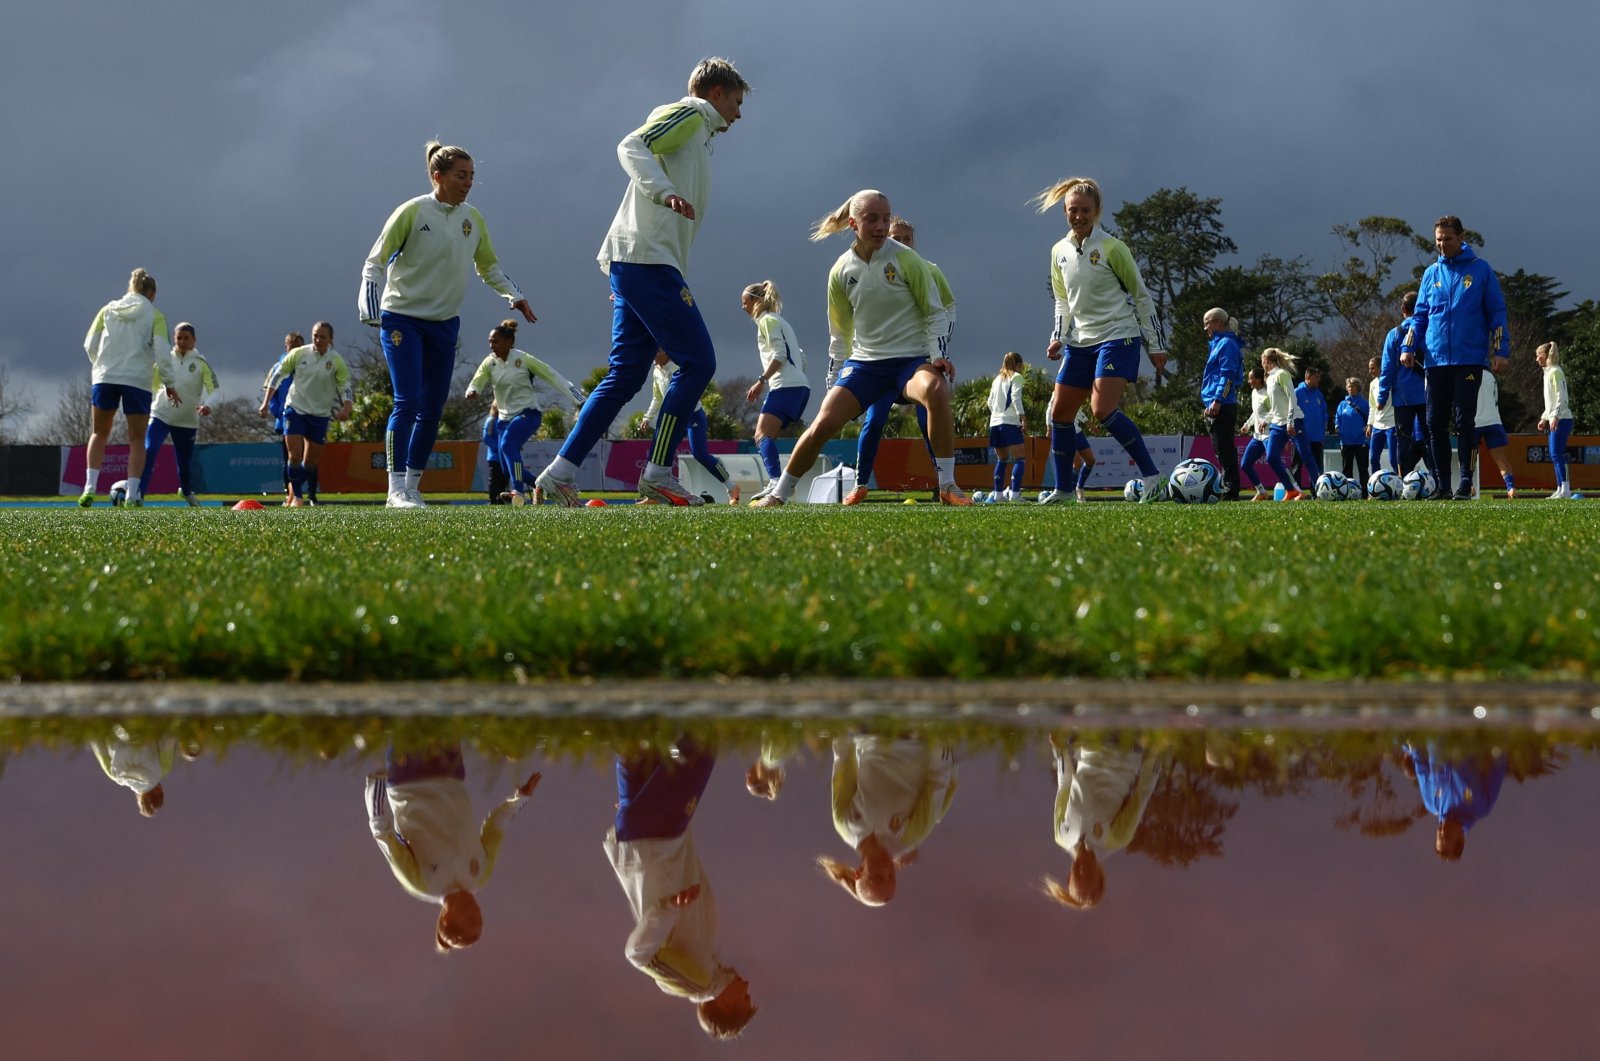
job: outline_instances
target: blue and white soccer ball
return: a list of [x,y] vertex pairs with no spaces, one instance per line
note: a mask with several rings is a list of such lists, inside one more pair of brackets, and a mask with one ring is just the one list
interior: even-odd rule
[[1355,500],[1361,498],[1361,488],[1359,483],[1336,471],[1323,472],[1315,483],[1314,492],[1317,499],[1325,501],[1336,501]]
[[128,491],[128,484],[126,480],[119,480],[110,487],[109,494],[110,503],[114,506],[119,507],[125,504]]
[[971,500],[975,503],[985,503],[989,496],[984,490],[975,490],[971,495]]
[[1401,497],[1405,500],[1427,500],[1434,496],[1436,489],[1436,483],[1433,475],[1424,468],[1418,467],[1406,475],[1402,481]]
[[1141,478],[1135,478],[1128,481],[1124,489],[1124,499],[1129,502],[1139,503],[1143,498],[1146,486]]
[[1200,458],[1191,458],[1179,463],[1170,475],[1167,482],[1167,498],[1173,502],[1192,504],[1214,504],[1219,502],[1224,492],[1222,475],[1212,463]]
[[1372,475],[1368,482],[1367,491],[1369,500],[1382,501],[1392,501],[1401,498],[1402,484],[1400,477],[1390,470],[1382,470]]

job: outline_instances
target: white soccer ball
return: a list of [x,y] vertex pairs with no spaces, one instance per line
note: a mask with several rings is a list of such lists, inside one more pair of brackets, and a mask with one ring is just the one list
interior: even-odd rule
[[1191,458],[1182,462],[1175,467],[1167,481],[1167,498],[1175,503],[1214,504],[1220,501],[1224,491],[1221,474],[1213,464],[1201,458]]
[[125,503],[128,491],[128,484],[126,480],[119,480],[110,487],[109,496],[110,502],[113,506],[120,507]]
[[1367,485],[1368,499],[1378,501],[1391,501],[1399,499],[1401,495],[1402,485],[1400,478],[1393,471],[1383,470],[1372,475]]
[[971,495],[971,500],[975,503],[981,503],[986,501],[987,495],[985,491],[981,490],[975,490]]
[[1323,501],[1341,501],[1359,498],[1361,494],[1359,485],[1340,472],[1328,471],[1319,476],[1315,484],[1314,491],[1316,498]]
[[1426,469],[1419,467],[1406,475],[1402,480],[1401,493],[1402,499],[1410,501],[1425,500],[1435,495],[1435,485],[1434,478]]
[[1129,480],[1125,486],[1124,497],[1125,501],[1137,503],[1142,500],[1145,490],[1145,486],[1142,478],[1135,478]]

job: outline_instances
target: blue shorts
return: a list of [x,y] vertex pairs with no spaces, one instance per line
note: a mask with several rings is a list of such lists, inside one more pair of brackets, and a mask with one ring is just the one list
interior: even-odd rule
[[903,392],[906,385],[922,366],[931,364],[925,355],[920,356],[875,360],[847,360],[841,368],[834,385],[849,390],[856,398],[863,409],[870,409],[884,394],[891,394],[898,398]]
[[1094,378],[1119,378],[1131,381],[1137,378],[1141,362],[1142,339],[1135,337],[1111,340],[1091,347],[1068,347],[1056,380],[1057,384],[1082,389],[1091,389]]
[[285,408],[286,435],[301,435],[317,445],[326,444],[330,418],[314,416],[299,413],[291,407]]
[[1492,450],[1506,447],[1509,441],[1508,436],[1503,424],[1477,425],[1477,437]]
[[810,387],[786,387],[776,390],[769,390],[765,396],[760,411],[762,415],[775,416],[780,422],[780,429],[802,420],[804,412],[809,401]]
[[104,411],[115,411],[120,405],[124,415],[150,415],[153,395],[151,391],[128,385],[110,384],[93,384],[91,392],[91,402],[94,408]]
[[1001,424],[989,426],[989,445],[996,450],[1007,447],[1024,444],[1024,437],[1022,429],[1019,425]]

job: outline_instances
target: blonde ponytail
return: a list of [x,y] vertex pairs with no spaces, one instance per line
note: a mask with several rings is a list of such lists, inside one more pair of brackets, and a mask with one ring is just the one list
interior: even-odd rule
[[814,243],[849,228],[849,219],[857,206],[872,199],[883,198],[887,203],[887,196],[880,191],[872,189],[864,189],[854,194],[836,209],[813,225],[809,238]]
[[749,285],[743,292],[743,296],[754,299],[756,315],[781,312],[782,302],[781,296],[774,282],[770,279]]
[[1094,203],[1095,220],[1098,220],[1102,209],[1102,195],[1097,182],[1091,178],[1083,177],[1070,177],[1047,188],[1031,199],[1030,203],[1036,205],[1039,212],[1043,214],[1072,194],[1081,192],[1091,197]]

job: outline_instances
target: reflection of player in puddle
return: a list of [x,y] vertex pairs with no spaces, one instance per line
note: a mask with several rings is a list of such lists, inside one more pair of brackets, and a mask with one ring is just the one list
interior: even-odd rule
[[857,899],[868,906],[882,906],[894,898],[899,870],[911,864],[924,840],[947,813],[957,786],[957,764],[953,748],[919,739],[858,735],[835,740],[832,780],[832,817],[837,834],[860,855],[860,864],[854,867],[824,856],[817,860],[825,873]]
[[750,998],[748,981],[720,960],[717,948],[718,920],[714,894],[696,851],[691,823],[714,766],[715,752],[699,746],[691,737],[681,735],[666,758],[654,751],[616,761],[618,800],[614,826],[605,836],[604,847],[637,921],[625,944],[626,956],[632,964],[653,978],[663,992],[695,1002],[701,1026],[714,1040],[736,1039],[757,1010]]
[[386,758],[386,769],[368,775],[364,791],[370,830],[400,886],[415,898],[440,904],[435,941],[440,954],[472,945],[482,934],[482,914],[474,893],[489,882],[506,829],[522,802],[532,794],[542,775],[534,773],[478,825],[465,785],[465,765],[459,746],[443,751],[418,749],[398,750],[391,746]]
[[1440,858],[1447,861],[1459,860],[1464,852],[1465,833],[1492,811],[1508,771],[1507,757],[1501,752],[1446,758],[1441,756],[1437,743],[1429,741],[1421,748],[1407,743],[1403,748],[1403,768],[1407,776],[1416,782],[1424,808],[1438,818],[1434,849]]
[[198,744],[180,744],[176,738],[165,737],[155,741],[133,742],[128,740],[90,741],[89,746],[106,776],[117,784],[129,789],[135,794],[140,815],[152,818],[164,805],[164,790],[161,782],[172,769],[176,757],[180,752],[185,760],[194,760],[200,753]]
[[1078,909],[1091,909],[1102,900],[1105,890],[1104,858],[1127,847],[1136,834],[1160,773],[1154,756],[1147,757],[1142,746],[1087,748],[1073,740],[1062,745],[1052,734],[1051,744],[1058,785],[1054,808],[1054,835],[1056,843],[1068,852],[1073,862],[1065,885],[1048,876],[1044,883],[1047,894],[1061,904]]

